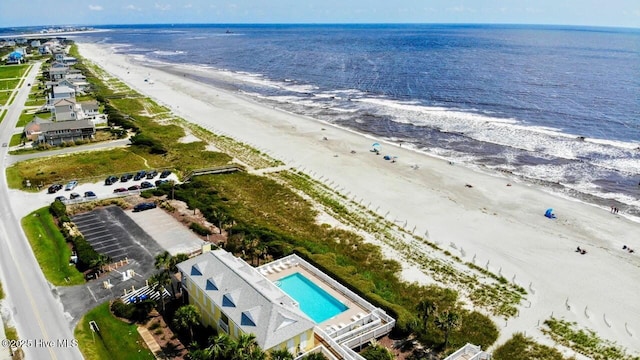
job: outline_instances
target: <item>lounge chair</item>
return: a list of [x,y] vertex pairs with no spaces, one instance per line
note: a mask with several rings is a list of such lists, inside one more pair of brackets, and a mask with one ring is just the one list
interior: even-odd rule
[[280,264],[277,264],[273,266],[272,270],[277,273],[283,270],[280,266]]

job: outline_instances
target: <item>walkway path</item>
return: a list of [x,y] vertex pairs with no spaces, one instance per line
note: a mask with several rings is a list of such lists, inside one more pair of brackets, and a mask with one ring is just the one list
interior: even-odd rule
[[138,325],[137,330],[145,342],[147,346],[154,355],[156,359],[167,359],[162,349],[150,332],[149,332],[147,328]]

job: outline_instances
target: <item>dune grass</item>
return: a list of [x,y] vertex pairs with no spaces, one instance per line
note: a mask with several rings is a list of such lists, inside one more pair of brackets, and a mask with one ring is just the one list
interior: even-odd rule
[[[153,355],[146,347],[140,335],[139,335],[135,324],[128,324],[113,316],[109,308],[109,302],[105,302],[90,311],[79,320],[74,332],[74,336],[78,341],[79,347],[83,355],[86,360],[133,360],[156,359]],[[95,321],[99,329],[99,333],[93,333],[88,322]]]
[[84,276],[73,266],[69,266],[69,262],[71,251],[66,242],[64,237],[55,224],[52,216],[49,212],[48,207],[44,207],[31,213],[22,219],[22,225],[26,235],[30,243],[34,254],[47,280],[57,286],[84,284]]

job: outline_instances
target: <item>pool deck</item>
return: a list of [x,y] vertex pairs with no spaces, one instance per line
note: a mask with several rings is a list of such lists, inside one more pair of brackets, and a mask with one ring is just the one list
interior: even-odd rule
[[358,304],[341,292],[300,265],[292,265],[278,271],[274,269],[269,273],[262,273],[270,281],[275,282],[282,278],[295,273],[299,273],[307,278],[348,307],[348,309],[337,315],[317,324],[317,326],[329,332],[331,332],[333,326],[341,328],[354,321],[359,314],[367,315],[369,311]]

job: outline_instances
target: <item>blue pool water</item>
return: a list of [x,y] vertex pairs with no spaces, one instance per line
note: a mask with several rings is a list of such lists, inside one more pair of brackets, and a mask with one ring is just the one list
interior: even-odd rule
[[299,303],[301,310],[311,318],[315,323],[320,323],[348,309],[348,307],[343,304],[303,275],[299,273],[295,273],[278,280],[276,283],[281,289]]

